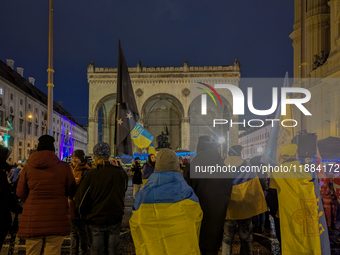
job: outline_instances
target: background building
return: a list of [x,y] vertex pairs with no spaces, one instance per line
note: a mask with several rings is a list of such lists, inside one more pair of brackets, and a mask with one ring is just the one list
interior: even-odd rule
[[[340,46],[340,1],[336,0],[307,0],[306,29],[307,75],[308,80],[307,88],[312,94],[311,100],[306,104],[307,108],[312,114],[312,116],[307,116],[307,131],[311,133],[318,133],[318,139],[325,138],[331,136],[340,137]],[[289,37],[293,40],[294,56],[294,78],[300,78],[301,54],[301,13],[300,0],[295,0],[295,15],[294,30]],[[298,121],[300,117],[300,111],[294,110],[294,116]],[[297,81],[294,86],[301,86]],[[296,131],[300,129],[298,124]]]
[[[16,162],[23,159],[29,155],[30,150],[37,147],[39,137],[47,133],[47,95],[34,86],[35,79],[30,76],[28,82],[23,76],[23,68],[17,66],[17,71],[14,71],[14,60],[7,59],[7,64],[0,60],[0,142],[6,140],[6,133],[9,137],[5,144],[13,151],[10,157],[10,162]],[[62,101],[58,104],[54,102],[53,123],[53,134],[55,141],[56,154],[61,158],[71,155],[75,149],[83,149],[87,155],[87,133],[86,129],[80,126],[70,114],[62,106]],[[12,130],[9,125],[12,125]]]
[[[200,89],[191,92],[190,87],[191,81],[204,81],[212,86],[216,83],[225,84],[233,84],[238,86],[239,80],[241,74],[239,61],[235,60],[233,65],[217,66],[189,66],[188,61],[184,62],[183,66],[167,67],[142,67],[140,60],[135,67],[128,68],[140,116],[139,123],[154,136],[154,144],[157,148],[157,136],[168,127],[170,136],[169,137],[170,146],[174,149],[190,150],[190,144],[196,145],[197,138],[191,132],[195,129],[195,134],[200,135],[212,134],[207,125],[202,125],[201,119],[206,118],[201,116],[190,116],[189,112],[193,109],[198,109],[201,105]],[[116,97],[117,68],[109,67],[95,67],[92,61],[88,66],[87,74],[89,86],[89,143],[88,150],[91,155],[94,146],[99,140],[109,143],[112,149],[114,144],[115,103]],[[225,105],[225,115],[237,122],[239,116],[232,116],[232,96],[229,90],[225,89],[219,92],[224,107]],[[225,137],[229,144],[238,144],[238,127],[237,125],[227,131],[227,125],[217,132]],[[208,111],[206,123],[212,123],[213,117],[216,113],[213,102],[208,101],[207,109]]]
[[265,122],[265,125],[262,127],[251,127],[246,130],[239,135],[239,145],[243,146],[242,154],[241,156],[245,159],[249,159],[253,157],[262,155],[265,150],[266,143],[269,137],[270,132],[272,127],[272,123],[270,122]]

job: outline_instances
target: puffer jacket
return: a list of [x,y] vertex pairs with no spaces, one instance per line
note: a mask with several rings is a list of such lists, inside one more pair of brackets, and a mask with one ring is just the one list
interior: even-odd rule
[[60,161],[53,151],[46,150],[33,153],[29,158],[28,162],[23,169],[20,175],[17,188],[17,196],[26,201],[24,205],[22,216],[19,225],[18,237],[22,238],[26,238],[57,235],[58,236],[70,235],[70,216],[67,196],[73,195],[75,186],[75,181],[70,166],[65,162]]

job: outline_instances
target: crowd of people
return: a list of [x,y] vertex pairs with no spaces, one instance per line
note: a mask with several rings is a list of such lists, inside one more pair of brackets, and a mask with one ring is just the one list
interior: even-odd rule
[[[241,157],[242,146],[236,145],[230,147],[226,158],[221,158],[220,145],[210,136],[201,136],[197,143],[197,154],[191,161],[179,159],[172,149],[160,149],[156,155],[150,154],[144,166],[138,157],[133,160],[131,166],[134,204],[132,216],[129,221],[136,254],[190,254],[217,255],[220,249],[223,255],[231,255],[234,236],[238,232],[241,245],[240,254],[252,254],[252,233],[270,234],[270,216],[275,225],[277,239],[281,242],[281,235],[279,213],[280,181],[274,182],[264,173],[256,173],[240,176],[239,171],[226,173],[224,178],[192,178],[189,170],[195,166],[232,165],[239,169],[243,166],[250,165],[256,166],[261,164],[261,156],[255,157],[248,162]],[[48,135],[44,135],[39,138],[37,150],[32,151],[25,166],[11,166],[6,163],[10,153],[6,147],[0,146],[0,250],[11,226],[12,214],[21,214],[17,236],[26,240],[26,254],[61,254],[62,243],[67,235],[71,237],[70,254],[111,254],[118,254],[118,245],[124,211],[124,200],[129,177],[117,158],[111,156],[111,148],[106,142],[100,142],[93,147],[93,162],[89,165],[85,160],[84,150],[73,151],[71,164],[59,160],[55,153],[54,138]],[[321,194],[329,231],[333,233],[332,237],[337,242],[340,223],[340,213],[338,201],[334,188],[335,176],[328,175],[321,187]],[[285,162],[297,164],[297,145],[289,144],[282,148],[281,155]]]

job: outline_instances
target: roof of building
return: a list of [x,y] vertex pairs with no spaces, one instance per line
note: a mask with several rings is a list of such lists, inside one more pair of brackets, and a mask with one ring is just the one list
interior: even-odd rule
[[[25,93],[36,99],[38,101],[47,106],[47,95],[39,89],[33,85],[4,62],[0,60],[0,77],[2,77],[9,82]],[[61,115],[65,117],[83,129],[84,129],[74,118],[71,114],[54,101],[53,104],[53,110]]]

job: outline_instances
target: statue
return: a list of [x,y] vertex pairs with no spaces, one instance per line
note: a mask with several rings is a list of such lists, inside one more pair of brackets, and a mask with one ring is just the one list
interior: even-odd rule
[[162,131],[160,135],[159,134],[157,138],[158,142],[158,146],[157,149],[166,148],[167,148],[171,149],[168,136],[169,136],[169,134],[168,129],[166,124],[165,123],[166,133],[165,133]]

